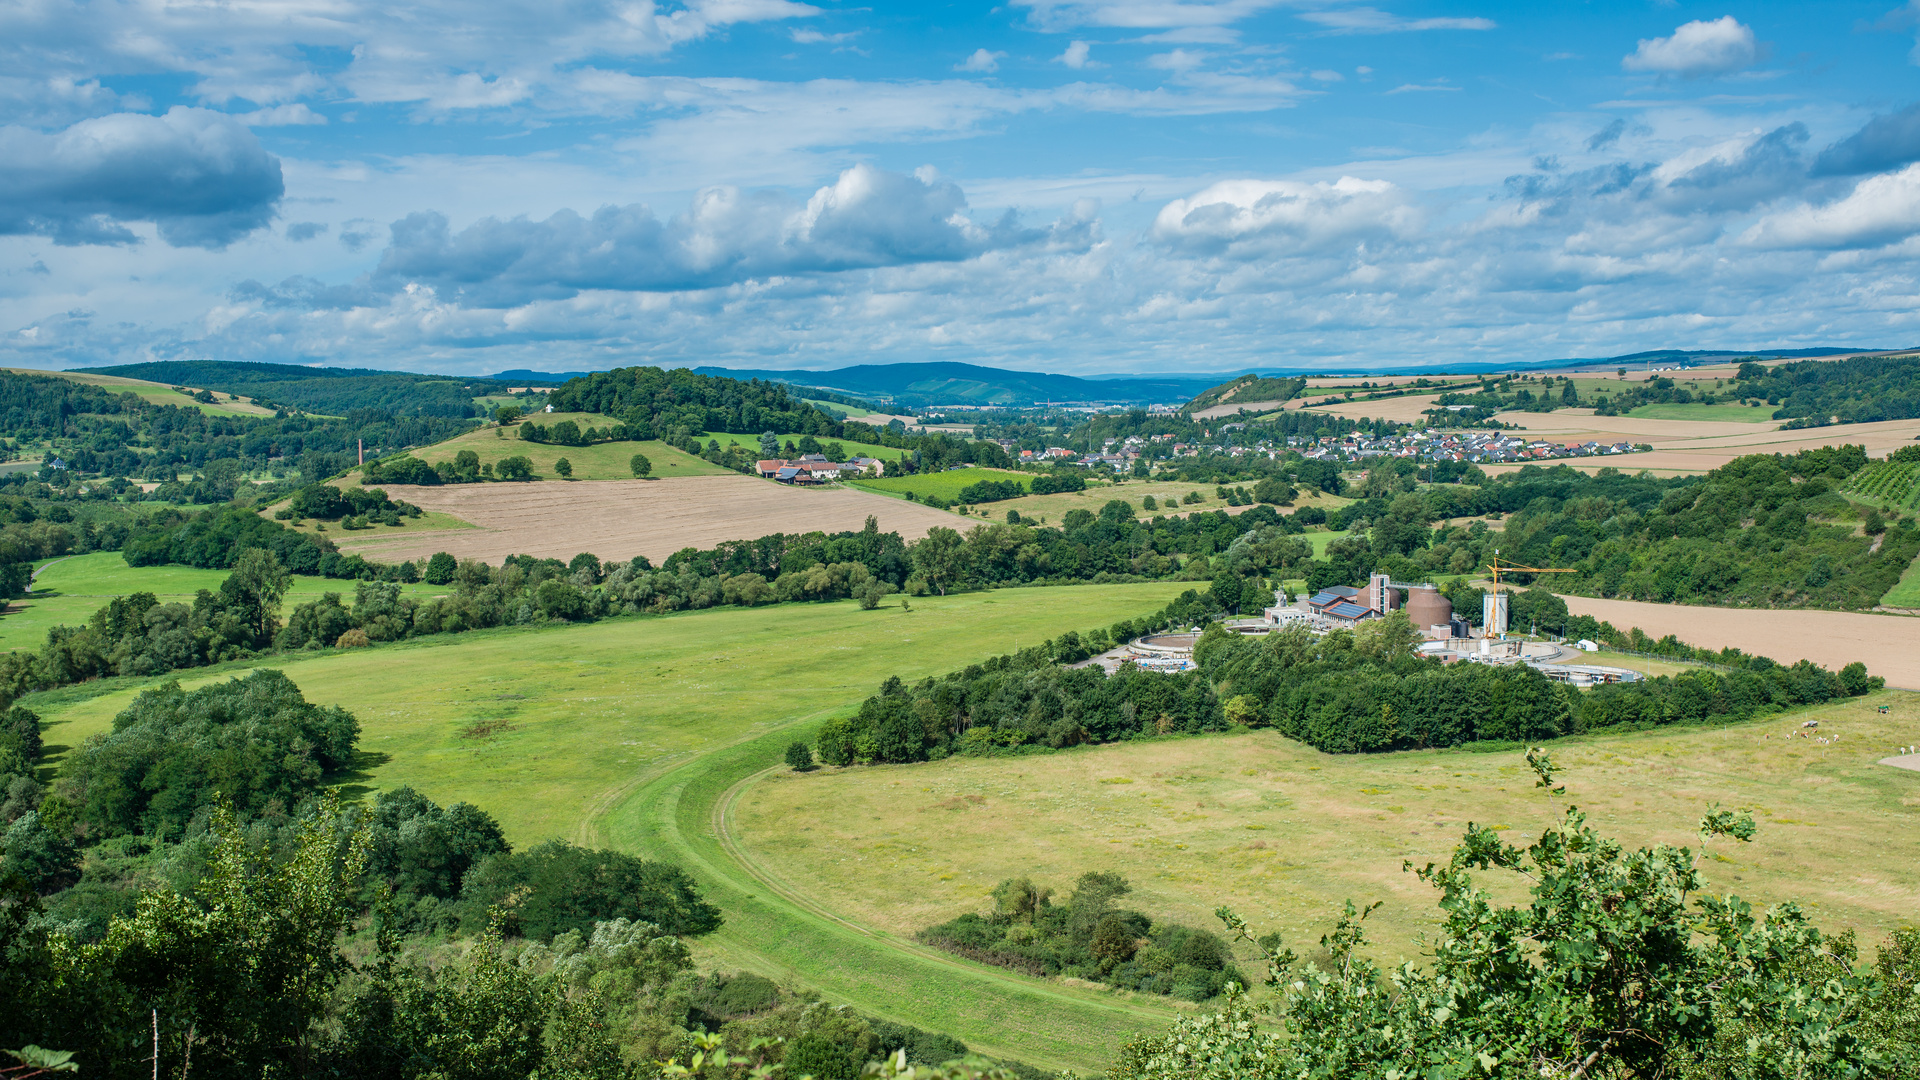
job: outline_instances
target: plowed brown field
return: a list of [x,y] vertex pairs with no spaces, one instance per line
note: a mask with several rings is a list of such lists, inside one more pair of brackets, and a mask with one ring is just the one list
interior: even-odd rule
[[1803,658],[1834,670],[1856,660],[1865,663],[1871,673],[1885,677],[1891,686],[1920,689],[1920,618],[1867,613],[1706,607],[1564,596],[1570,612],[1603,620],[1624,631],[1637,626],[1655,639],[1670,634],[1691,645],[1718,649],[1730,646],[1787,664]]
[[722,541],[756,538],[767,534],[859,530],[869,515],[876,517],[881,531],[896,531],[909,541],[924,536],[934,525],[966,529],[966,520],[928,507],[845,488],[804,489],[739,475],[651,480],[428,486],[387,485],[388,496],[470,522],[476,528],[361,537],[350,534],[335,538],[342,549],[384,562],[423,558],[440,551],[497,564],[509,553],[566,559],[590,551],[605,560],[626,560],[641,554],[656,562],[685,547],[709,548]]

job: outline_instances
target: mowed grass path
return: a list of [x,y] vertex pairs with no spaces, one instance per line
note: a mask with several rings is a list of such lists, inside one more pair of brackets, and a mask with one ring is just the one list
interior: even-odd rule
[[[229,572],[225,570],[204,570],[181,566],[129,567],[120,552],[98,552],[47,561],[34,582],[34,594],[10,603],[0,618],[0,650],[37,649],[44,643],[47,630],[55,625],[82,626],[95,612],[116,597],[142,591],[155,593],[161,602],[191,603],[198,589],[217,591]],[[356,582],[295,574],[283,607],[283,613],[328,591],[338,592],[350,605]],[[445,592],[444,587],[417,584],[402,586],[403,594],[419,597]]]
[[[1893,691],[1762,722],[1570,739],[1552,745],[1569,793],[1561,800],[1541,793],[1520,753],[1413,752],[1384,755],[1325,755],[1269,731],[1103,747],[1017,760],[956,759],[919,765],[767,774],[739,795],[731,834],[748,859],[797,898],[826,898],[846,918],[904,938],[920,927],[989,907],[987,892],[1001,880],[1024,875],[1061,893],[1084,871],[1118,871],[1136,887],[1126,904],[1156,917],[1219,930],[1214,907],[1231,905],[1261,932],[1278,930],[1299,950],[1330,929],[1345,900],[1387,902],[1366,922],[1376,956],[1391,963],[1420,956],[1416,935],[1437,925],[1433,891],[1401,868],[1445,861],[1469,821],[1494,826],[1519,847],[1531,842],[1572,802],[1590,813],[1598,830],[1634,845],[1662,842],[1699,847],[1693,831],[1709,803],[1753,809],[1761,831],[1753,844],[1715,843],[1703,865],[1712,893],[1734,892],[1763,905],[1797,897],[1825,929],[1857,929],[1868,953],[1893,930],[1920,922],[1920,774],[1877,765],[1896,746],[1920,742],[1920,694]],[[1480,875],[1512,899],[1520,895],[1513,875]],[[1808,718],[1837,743],[1791,737]]]
[[[727,927],[698,945],[707,959],[796,980],[871,1013],[946,1031],[989,1051],[1051,1065],[1098,1065],[1127,1031],[1160,1026],[1165,1014],[1114,1004],[1091,992],[1046,986],[977,965],[903,951],[769,893],[728,859],[712,822],[722,795],[739,780],[776,764],[789,741],[811,737],[813,722],[851,710],[891,674],[910,679],[942,673],[1071,629],[1085,630],[1155,611],[1186,585],[1161,584],[988,591],[860,611],[854,603],[721,609],[574,627],[488,631],[353,652],[271,658],[259,664],[284,670],[312,701],[349,707],[363,724],[364,771],[347,782],[354,793],[409,785],[443,804],[465,799],[495,815],[516,847],[556,838],[608,844],[686,865],[727,916]],[[65,749],[104,729],[149,679],[78,701],[72,691],[26,699],[47,721],[47,743]],[[188,687],[242,673],[234,667],[183,675]]]

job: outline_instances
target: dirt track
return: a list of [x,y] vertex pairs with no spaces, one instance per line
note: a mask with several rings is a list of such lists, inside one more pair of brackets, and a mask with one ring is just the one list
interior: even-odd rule
[[1655,639],[1670,634],[1691,645],[1717,649],[1731,646],[1787,664],[1803,658],[1835,670],[1855,660],[1864,662],[1871,673],[1886,678],[1890,686],[1920,690],[1920,618],[1866,613],[1704,607],[1564,596],[1571,613],[1603,619],[1624,632],[1636,626]]
[[909,541],[924,536],[934,525],[966,530],[967,520],[920,505],[846,488],[803,489],[738,475],[651,480],[452,485],[436,487],[386,486],[389,496],[466,520],[478,528],[396,535],[382,530],[377,537],[338,537],[341,548],[384,562],[423,558],[440,550],[497,564],[507,554],[522,554],[567,559],[586,550],[606,560],[626,560],[641,554],[657,563],[683,547],[709,548],[722,541],[755,538],[769,534],[859,530],[869,514],[877,518],[881,531],[896,531]]

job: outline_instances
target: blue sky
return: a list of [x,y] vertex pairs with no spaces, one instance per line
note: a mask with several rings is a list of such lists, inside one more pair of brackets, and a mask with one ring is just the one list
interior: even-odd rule
[[0,364],[60,368],[167,358],[245,359],[481,373],[523,367],[562,371],[637,363],[785,368],[944,359],[1079,373],[1421,365],[1608,355],[1644,349],[1920,345],[1920,2],[1522,4],[1315,0],[1075,0],[860,6],[817,0],[697,0],[693,3],[19,0],[0,12]]

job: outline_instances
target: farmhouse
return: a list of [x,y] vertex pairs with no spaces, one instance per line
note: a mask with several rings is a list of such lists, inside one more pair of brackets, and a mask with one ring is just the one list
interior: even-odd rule
[[774,479],[784,483],[813,484],[839,480],[843,473],[861,471],[858,465],[831,462],[822,455],[812,454],[796,459],[765,459],[757,461],[757,471],[763,478]]

